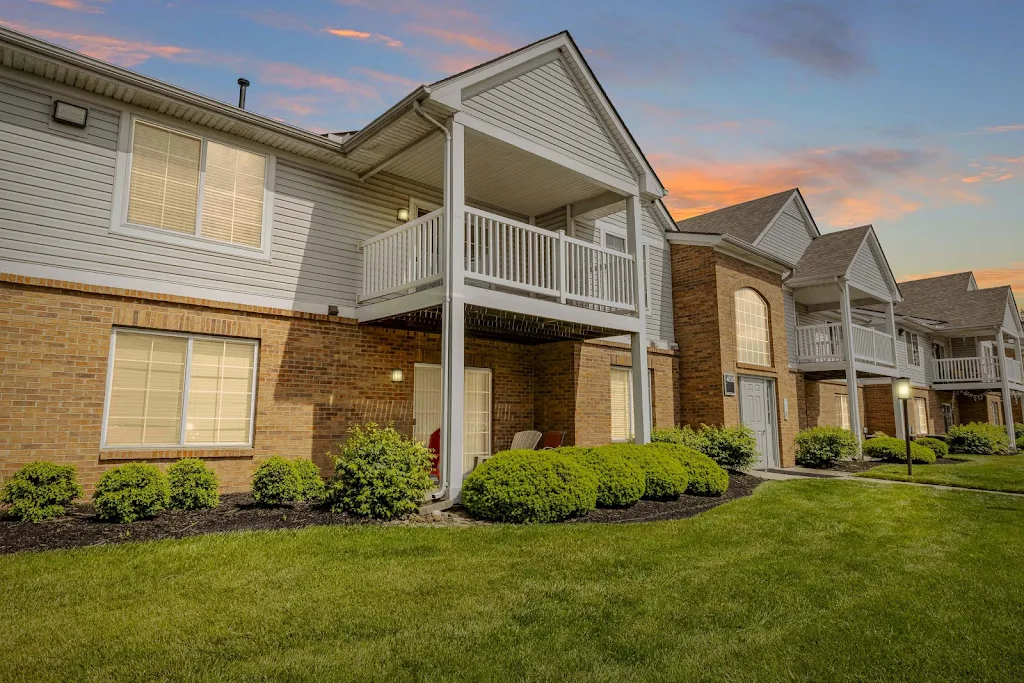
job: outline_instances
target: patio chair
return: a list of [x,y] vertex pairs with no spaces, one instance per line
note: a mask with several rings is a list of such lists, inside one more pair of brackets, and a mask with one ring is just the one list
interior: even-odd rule
[[564,439],[565,431],[550,431],[545,433],[543,439],[541,447],[542,450],[548,450],[557,448],[561,446]]
[[511,450],[517,450],[521,449],[528,450],[535,450],[542,436],[541,432],[533,430],[528,430],[516,433],[513,438],[510,447]]
[[430,436],[428,442],[428,449],[433,454],[432,463],[432,468],[430,474],[440,480],[440,443],[441,431],[438,427]]

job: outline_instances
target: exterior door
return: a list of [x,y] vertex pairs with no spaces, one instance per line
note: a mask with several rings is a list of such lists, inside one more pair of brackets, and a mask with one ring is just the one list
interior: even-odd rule
[[769,379],[741,376],[739,383],[740,413],[741,422],[752,430],[756,439],[759,458],[754,467],[760,469],[765,469],[778,466],[776,418],[774,408],[774,381]]
[[[470,472],[481,459],[491,456],[492,432],[492,376],[490,368],[466,368],[464,387],[464,452],[463,457],[464,473]],[[434,364],[416,364],[414,368],[413,436],[415,440],[427,443],[431,434],[441,426],[441,366]]]

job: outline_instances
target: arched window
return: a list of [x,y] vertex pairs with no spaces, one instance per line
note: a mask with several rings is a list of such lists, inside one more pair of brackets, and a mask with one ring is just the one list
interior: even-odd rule
[[737,354],[737,362],[755,365],[771,366],[770,340],[767,305],[762,297],[753,289],[745,288],[737,291],[735,295]]

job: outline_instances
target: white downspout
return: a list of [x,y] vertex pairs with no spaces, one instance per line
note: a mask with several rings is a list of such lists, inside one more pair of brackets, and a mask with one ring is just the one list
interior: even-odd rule
[[[445,137],[444,158],[444,167],[449,168],[452,151],[452,136],[446,127],[423,110],[418,99],[413,104],[413,111],[419,116],[439,129]],[[440,500],[446,495],[450,478],[450,466],[442,451],[440,459],[440,490],[431,494],[432,500]],[[446,248],[444,255],[444,273],[451,273],[450,262],[450,249]],[[451,294],[446,286],[445,302],[451,304]]]

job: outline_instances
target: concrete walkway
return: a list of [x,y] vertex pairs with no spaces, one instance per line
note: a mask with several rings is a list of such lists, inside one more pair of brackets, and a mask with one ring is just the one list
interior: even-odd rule
[[767,480],[789,480],[807,478],[852,480],[862,482],[883,484],[915,486],[950,491],[964,491],[999,495],[1020,498],[1024,498],[1024,493],[1008,492],[916,482],[860,477],[850,472],[843,472],[800,467],[792,467],[788,468],[773,468],[766,470],[749,470],[749,474]]

